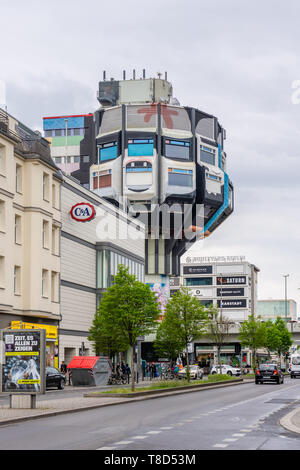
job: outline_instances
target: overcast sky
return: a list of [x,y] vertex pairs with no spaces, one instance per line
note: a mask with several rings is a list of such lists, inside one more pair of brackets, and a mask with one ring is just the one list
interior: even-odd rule
[[105,69],[108,78],[121,79],[123,68],[130,77],[134,68],[139,78],[144,67],[148,78],[166,70],[180,104],[195,107],[216,115],[227,131],[226,149],[229,175],[235,186],[235,213],[203,243],[196,243],[188,254],[195,256],[224,255],[243,255],[259,268],[259,298],[284,298],[284,274],[289,273],[288,297],[296,300],[300,311],[300,227],[299,218],[300,196],[300,113],[299,94],[293,87],[300,87],[299,21],[300,5],[298,0],[281,1],[273,0],[244,2],[240,0],[151,0],[113,0],[106,2],[95,0],[53,0],[46,2],[35,0],[0,0],[1,34],[0,79],[5,82],[8,111],[30,127],[41,130],[43,116],[92,112],[99,106],[96,99],[97,84]]

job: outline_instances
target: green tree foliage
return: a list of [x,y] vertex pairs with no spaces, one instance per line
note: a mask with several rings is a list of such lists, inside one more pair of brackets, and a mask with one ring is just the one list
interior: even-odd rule
[[118,272],[114,277],[113,285],[103,294],[97,314],[100,318],[98,325],[101,329],[98,337],[94,332],[93,336],[95,344],[101,344],[108,334],[121,344],[122,348],[126,346],[131,348],[131,370],[132,374],[131,381],[131,387],[134,392],[135,386],[134,349],[138,337],[151,333],[154,329],[161,314],[156,296],[151,290],[150,286],[138,281],[135,276],[128,273],[128,268],[120,264]]
[[222,312],[215,308],[211,307],[209,311],[209,319],[207,323],[206,335],[217,347],[217,355],[218,365],[220,369],[221,374],[221,359],[220,361],[221,348],[225,342],[225,341],[228,336],[228,332],[232,325],[232,321],[231,321],[225,316],[224,316]]
[[[182,287],[168,300],[165,309],[165,316],[162,323],[161,328],[164,344],[168,341],[169,346],[171,343],[175,355],[175,351],[183,351],[184,348],[187,353],[189,343],[203,336],[207,319],[207,309],[199,303],[199,300],[190,294],[189,289]],[[189,363],[188,352],[187,354],[187,366],[187,379],[190,380],[189,367]]]
[[256,371],[257,359],[256,361],[257,349],[258,349],[266,345],[267,328],[265,323],[261,321],[261,317],[257,317],[253,314],[248,317],[248,320],[244,321],[241,325],[239,335],[239,340],[244,347],[248,347],[252,352],[252,366],[255,372]]

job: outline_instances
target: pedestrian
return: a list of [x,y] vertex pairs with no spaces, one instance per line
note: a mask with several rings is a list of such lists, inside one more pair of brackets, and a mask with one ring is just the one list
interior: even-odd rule
[[128,364],[126,364],[125,368],[125,372],[127,376],[127,382],[129,385],[130,381],[131,370]]
[[156,367],[154,363],[153,362],[151,370],[151,374],[152,378],[155,378],[156,376]]
[[62,361],[60,370],[66,377],[67,371],[67,366],[64,361]]

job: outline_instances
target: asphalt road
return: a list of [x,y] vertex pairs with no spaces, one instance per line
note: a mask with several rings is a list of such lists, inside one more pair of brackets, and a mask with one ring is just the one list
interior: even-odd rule
[[258,385],[251,383],[230,387],[210,390],[108,407],[26,422],[0,427],[0,449],[15,450],[19,449],[52,450],[137,450],[203,450],[300,450],[300,436],[284,429],[278,423],[279,419],[300,404],[300,382],[286,378],[283,385],[270,384]]

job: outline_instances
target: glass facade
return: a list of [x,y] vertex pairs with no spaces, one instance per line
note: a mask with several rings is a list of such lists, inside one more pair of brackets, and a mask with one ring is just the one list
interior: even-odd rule
[[119,265],[122,264],[129,268],[129,274],[134,274],[139,282],[144,282],[144,264],[138,262],[127,257],[112,251],[104,249],[97,252],[97,289],[105,289],[111,286],[113,281],[113,276],[117,274]]
[[195,286],[208,285],[212,285],[212,278],[210,277],[201,277],[197,278],[186,278],[185,281],[185,285],[188,286]]

